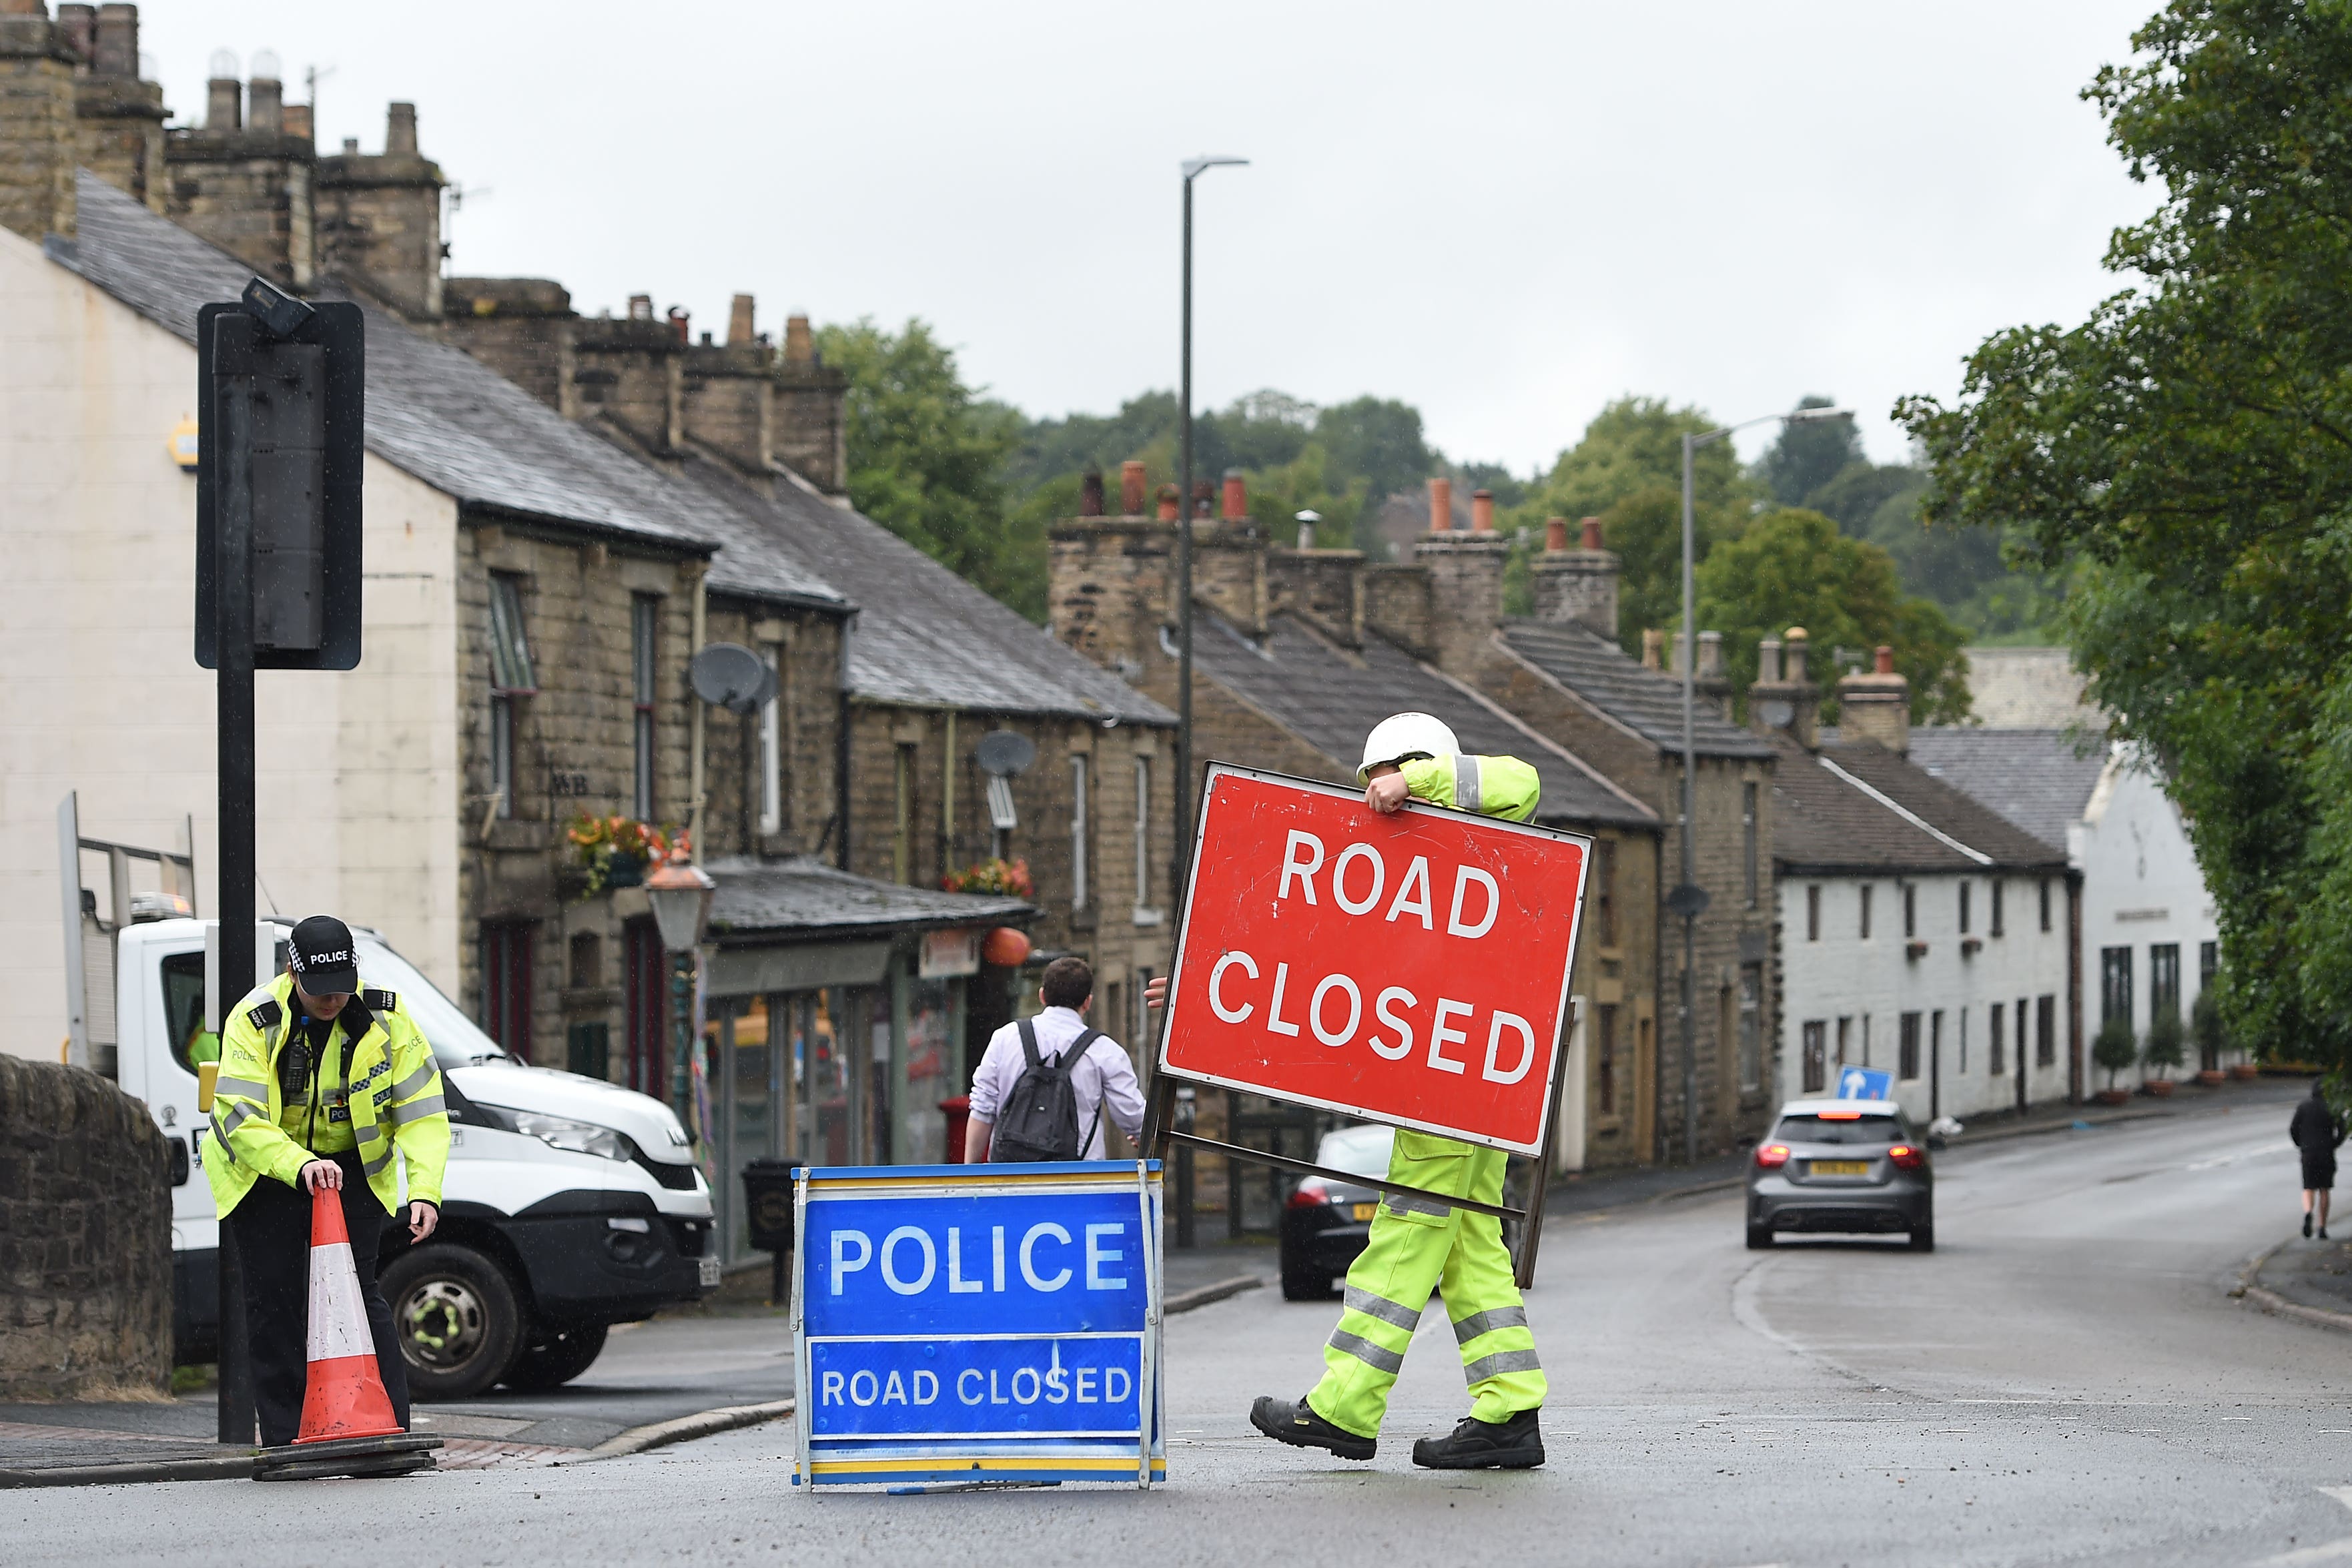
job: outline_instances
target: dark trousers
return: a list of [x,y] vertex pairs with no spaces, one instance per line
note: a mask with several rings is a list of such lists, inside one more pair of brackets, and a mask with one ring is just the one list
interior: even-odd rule
[[[310,1252],[313,1199],[309,1193],[263,1176],[226,1218],[237,1250],[245,1297],[254,1399],[263,1446],[278,1447],[293,1442],[299,1430],[307,1379]],[[410,1426],[410,1401],[404,1363],[388,1304],[376,1279],[379,1246],[390,1220],[362,1175],[356,1152],[331,1156],[344,1173],[340,1198],[381,1374],[397,1421],[404,1430]]]

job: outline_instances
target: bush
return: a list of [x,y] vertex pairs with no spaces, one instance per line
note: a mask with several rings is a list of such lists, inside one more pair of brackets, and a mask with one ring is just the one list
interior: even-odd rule
[[2095,1064],[2108,1072],[2107,1088],[2113,1090],[2116,1073],[2130,1068],[2138,1059],[2138,1047],[2127,1021],[2119,1016],[2108,1019],[2093,1041],[2092,1055]]
[[2185,1058],[2183,1026],[2177,1010],[2167,1010],[2158,1013],[2152,1021],[2143,1052],[2143,1058],[2149,1065],[2158,1068],[2159,1078],[2181,1066]]
[[2197,1045],[2201,1068],[2218,1071],[2223,1055],[2228,1048],[2218,1003],[2212,986],[2209,985],[2200,994],[2192,1007],[2190,1020],[2190,1034]]

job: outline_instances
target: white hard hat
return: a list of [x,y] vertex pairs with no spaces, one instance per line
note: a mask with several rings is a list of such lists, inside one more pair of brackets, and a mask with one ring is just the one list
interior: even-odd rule
[[1433,757],[1455,754],[1460,751],[1455,735],[1444,722],[1427,713],[1407,712],[1394,715],[1376,725],[1367,736],[1362,761],[1357,772],[1358,784],[1366,783],[1370,768],[1382,763],[1396,763],[1413,757]]

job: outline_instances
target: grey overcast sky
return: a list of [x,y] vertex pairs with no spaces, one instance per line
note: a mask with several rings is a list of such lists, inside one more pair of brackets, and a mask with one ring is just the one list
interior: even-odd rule
[[1547,465],[1612,395],[1656,394],[1738,420],[1823,391],[1856,405],[1873,457],[1895,461],[1906,444],[1885,414],[1899,394],[1954,390],[1964,353],[2004,324],[2074,320],[2118,285],[2097,266],[2110,229],[2149,210],[2153,191],[2131,184],[2079,90],[2102,63],[2121,59],[2155,0],[1846,0],[1425,4],[1196,0],[1189,4],[642,4],[411,0],[394,7],[299,0],[147,0],[142,42],[180,119],[200,116],[212,52],[275,50],[292,101],[319,67],[320,145],[380,150],[388,100],[416,101],[425,152],[469,193],[451,226],[454,273],[555,277],[588,314],[646,291],[723,334],[729,296],[755,292],[762,331],[799,310],[821,321],[928,319],[959,352],[967,377],[1034,415],[1109,411],[1139,389],[1174,385],[1178,356],[1179,161],[1200,151],[1248,155],[1254,166],[1204,175],[1196,208],[1196,385],[1203,407],[1270,385],[1322,403],[1369,392],[1414,402],[1454,458]]

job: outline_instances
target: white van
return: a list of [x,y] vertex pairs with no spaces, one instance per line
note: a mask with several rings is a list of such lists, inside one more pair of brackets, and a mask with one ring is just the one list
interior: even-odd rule
[[[551,1388],[583,1373],[603,1350],[609,1324],[643,1320],[665,1305],[698,1300],[719,1285],[711,1195],[677,1118],[656,1100],[605,1082],[516,1062],[375,932],[354,927],[362,984],[394,990],[430,1042],[446,1079],[452,1138],[440,1225],[427,1243],[408,1247],[404,1227],[387,1235],[380,1269],[417,1399],[465,1399],[499,1383],[525,1391]],[[121,1089],[148,1105],[173,1145],[175,1359],[200,1363],[216,1355],[218,1226],[201,1167],[209,1126],[197,1109],[197,1080],[188,1052],[205,1032],[205,924],[171,917],[127,924],[113,932],[115,1068]],[[291,921],[263,921],[276,931],[275,967],[281,968]]]

